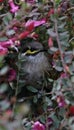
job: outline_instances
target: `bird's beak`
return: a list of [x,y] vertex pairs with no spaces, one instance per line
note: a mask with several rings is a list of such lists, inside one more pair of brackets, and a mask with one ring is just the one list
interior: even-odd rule
[[26,55],[26,51],[25,53],[22,53],[21,55],[22,57]]

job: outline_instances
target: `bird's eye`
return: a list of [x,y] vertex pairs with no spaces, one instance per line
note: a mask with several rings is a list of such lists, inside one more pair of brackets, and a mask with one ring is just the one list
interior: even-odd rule
[[30,49],[27,47],[23,49],[22,52],[23,53],[24,53],[28,50]]
[[34,51],[38,49],[32,48],[29,50]]

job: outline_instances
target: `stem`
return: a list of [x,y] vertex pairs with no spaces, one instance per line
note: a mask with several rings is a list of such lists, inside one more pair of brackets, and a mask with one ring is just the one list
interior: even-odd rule
[[[34,93],[34,95],[27,97],[23,97],[22,100],[18,100],[18,102],[21,102],[27,100],[34,98],[34,96],[38,95],[37,94],[35,95]],[[47,92],[49,93],[45,93],[42,97],[44,96],[48,96],[54,94],[51,92]]]
[[4,14],[1,14],[0,17],[1,18],[5,17],[8,13]]
[[[17,78],[17,82],[15,92],[15,97],[17,97],[19,85],[19,73],[20,67],[20,63],[19,58],[20,60],[20,54],[18,54],[18,69]],[[13,105],[13,111],[14,111],[16,103]]]
[[18,71],[17,78],[17,82],[15,95],[16,97],[18,93],[19,83],[19,71],[21,66],[20,65],[20,52],[18,55]]
[[60,41],[58,32],[57,27],[58,27],[57,24],[57,20],[55,18],[55,26],[56,38],[59,49],[60,53],[60,56],[63,68],[64,68],[65,73],[66,73],[65,66],[65,64],[64,59],[62,54],[63,54],[61,47],[62,49],[61,44],[61,42]]
[[73,39],[74,41],[74,37],[72,37],[69,41],[69,44]]
[[45,115],[46,119],[46,130],[49,130],[48,121],[48,115],[47,110]]
[[[61,43],[59,38],[58,27],[58,23],[56,18],[55,17],[54,24],[56,36],[56,38],[58,46],[60,52],[60,56],[63,68],[64,68],[64,72],[67,73],[66,69],[65,68],[66,64],[65,64],[63,56],[63,52],[61,48],[62,48]],[[56,15],[55,3],[54,1],[54,5],[55,13]]]

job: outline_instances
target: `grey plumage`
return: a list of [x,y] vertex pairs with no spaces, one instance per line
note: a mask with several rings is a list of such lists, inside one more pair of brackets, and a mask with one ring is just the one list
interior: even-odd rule
[[[46,56],[44,51],[40,51],[42,52],[38,52],[37,54],[33,55],[24,55],[26,54],[22,55],[21,53],[21,57],[26,60],[23,62],[22,61],[21,68],[22,69],[24,74],[22,78],[24,80],[24,84],[29,85],[27,84],[31,85],[35,85],[40,84],[40,81],[41,83],[44,77],[44,73],[49,70],[49,64],[47,56]],[[25,43],[24,44],[24,49],[23,47],[24,51],[26,47],[27,48],[31,49],[32,48],[36,50],[43,50],[43,47],[41,43],[34,41],[33,42]]]

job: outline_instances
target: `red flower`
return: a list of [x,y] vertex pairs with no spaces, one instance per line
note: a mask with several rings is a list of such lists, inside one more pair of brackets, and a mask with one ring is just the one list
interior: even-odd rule
[[3,2],[3,0],[0,0],[0,2]]
[[9,68],[9,72],[7,74],[7,79],[9,82],[14,80],[16,78],[16,74],[15,70],[11,68],[10,70]]
[[27,37],[30,33],[29,31],[25,31],[21,33],[18,37],[19,40],[20,38],[20,40]]
[[58,50],[54,53],[53,58],[55,60],[57,60],[60,55],[60,51]]
[[70,106],[69,110],[69,114],[72,116],[74,116],[74,106]]
[[53,15],[54,13],[54,9],[51,8],[49,12],[48,13],[48,17],[50,17],[52,13]]
[[27,26],[27,30],[31,32],[34,28],[34,22],[32,22]]

